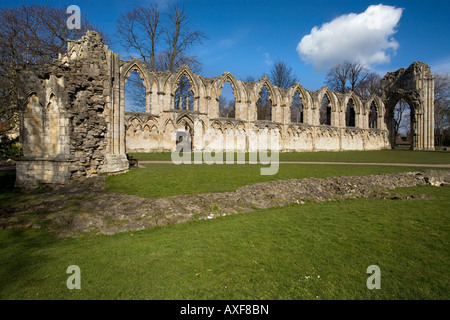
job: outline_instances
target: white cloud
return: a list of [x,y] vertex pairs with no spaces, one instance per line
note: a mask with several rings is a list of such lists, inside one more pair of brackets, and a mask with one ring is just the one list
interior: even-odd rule
[[270,55],[265,48],[264,48],[260,46],[260,47],[257,48],[258,53],[259,52],[263,52],[264,62],[266,65],[270,66],[274,63],[273,62],[271,58]]
[[273,61],[271,59],[270,54],[266,52],[265,54],[264,52],[265,61],[264,61],[266,65],[267,65],[271,66],[273,63]]
[[226,39],[219,40],[217,44],[219,47],[228,48],[229,48],[235,45],[236,41],[237,42],[235,38],[224,38]]
[[304,36],[297,47],[297,52],[302,60],[313,65],[319,71],[329,68],[345,60],[361,63],[368,66],[390,62],[390,55],[395,53],[399,46],[398,42],[391,37],[396,33],[396,28],[402,15],[403,9],[380,4],[370,6],[362,13],[358,14],[352,13],[340,16],[330,22],[326,23],[319,27],[315,26],[309,35]]

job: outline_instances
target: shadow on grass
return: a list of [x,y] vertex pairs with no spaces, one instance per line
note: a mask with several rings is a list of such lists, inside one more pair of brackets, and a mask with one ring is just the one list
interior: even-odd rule
[[40,230],[18,229],[6,230],[0,232],[0,299],[2,295],[1,292],[7,292],[9,287],[15,283],[24,280],[20,278],[23,275],[34,275],[30,278],[38,277],[40,270],[40,266],[44,265],[49,263],[49,258],[41,249],[46,249],[55,243],[58,240]]
[[[20,275],[37,273],[38,269],[37,265],[48,259],[39,249],[48,247],[56,240],[49,235],[43,235],[42,230],[18,229],[0,231],[0,298],[2,292],[15,282],[20,281]],[[0,171],[0,215],[8,215],[8,208],[10,203],[20,194],[20,190],[14,187],[16,175],[16,170]],[[27,250],[22,249],[27,248]]]
[[0,171],[0,195],[4,194],[5,193],[9,193],[16,190],[14,186],[16,177],[16,171],[14,170],[9,170],[7,171]]

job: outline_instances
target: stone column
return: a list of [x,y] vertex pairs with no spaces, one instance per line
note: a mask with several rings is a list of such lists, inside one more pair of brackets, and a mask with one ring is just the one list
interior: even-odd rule
[[151,113],[152,105],[152,91],[151,93],[150,89],[146,88],[146,108],[145,112],[150,113]]
[[109,96],[107,98],[110,110],[107,114],[108,122],[108,133],[109,137],[108,142],[109,145],[107,149],[109,152],[105,154],[105,161],[99,172],[104,172],[108,173],[128,171],[129,165],[126,155],[125,146],[125,94],[124,89],[125,83],[123,75],[120,72],[120,62],[119,55],[107,49],[106,57],[108,61],[107,65],[109,70],[104,70],[101,72],[110,76],[110,86],[103,91],[109,92]]
[[430,115],[429,119],[430,123],[430,129],[429,142],[430,140],[429,148],[430,150],[434,150],[434,117],[435,119],[434,112],[434,91],[435,93],[434,86],[434,79],[431,74],[431,77],[427,80],[428,84],[428,106],[430,111]]

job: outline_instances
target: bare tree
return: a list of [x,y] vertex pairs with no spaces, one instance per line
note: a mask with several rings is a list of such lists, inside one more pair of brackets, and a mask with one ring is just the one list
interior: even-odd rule
[[168,16],[170,23],[165,30],[166,42],[168,47],[167,52],[167,67],[166,69],[172,72],[177,68],[183,64],[186,64],[195,67],[195,64],[198,63],[198,59],[194,56],[189,55],[188,50],[194,45],[202,42],[202,41],[206,36],[200,30],[191,30],[190,27],[191,22],[184,9],[179,7],[178,5],[174,5]]
[[190,83],[188,78],[184,75],[179,79],[179,80],[177,84],[177,89],[175,93],[174,100],[174,109],[187,110],[194,110],[194,104],[192,86]]
[[68,39],[79,39],[87,30],[95,28],[83,15],[81,29],[68,29],[66,8],[56,8],[34,4],[11,8],[4,7],[0,9],[0,119],[2,123],[0,131],[10,130],[14,125],[14,120],[17,114],[16,90],[14,80],[18,69],[41,65],[52,62],[58,55],[66,52],[66,43]]
[[244,80],[244,82],[254,82],[256,81],[255,77],[251,76],[253,75],[248,75]]
[[160,12],[157,4],[153,3],[148,7],[136,6],[133,10],[121,15],[117,22],[117,29],[123,45],[124,45],[130,55],[137,53],[140,59],[148,65],[150,69],[155,70],[156,66],[156,49],[162,30],[160,27]]
[[355,92],[360,85],[366,78],[368,74],[368,70],[364,65],[347,61],[343,62],[330,69],[325,78],[326,80],[326,85],[331,89],[341,93],[345,93],[351,90]]
[[369,128],[378,128],[378,111],[374,101],[373,103],[372,101],[369,112]]
[[219,99],[219,115],[220,117],[233,118],[235,117],[235,100],[233,99],[230,100],[221,95]]
[[322,125],[331,125],[331,111],[330,100],[329,100],[327,95],[325,94],[321,102],[321,105],[319,111],[319,123]]
[[348,70],[349,88],[350,90],[355,92],[356,88],[360,86],[361,82],[365,80],[368,74],[368,70],[364,65],[356,63],[351,63],[347,62]]
[[344,93],[347,92],[348,70],[346,63],[342,63],[337,65],[331,69],[330,70],[327,74],[325,78],[326,80],[326,84],[329,88],[338,92]]
[[347,105],[345,112],[345,123],[346,127],[355,127],[355,111],[352,98],[350,99]]
[[355,93],[364,99],[367,99],[372,95],[380,96],[382,91],[381,86],[381,78],[378,74],[374,72],[371,72],[367,74],[367,76],[363,79],[365,80],[360,81],[358,86],[355,89]]
[[410,107],[405,100],[401,99],[397,103],[393,111],[393,127],[394,137],[396,137],[400,134],[405,134],[403,135],[408,136],[410,132],[410,116],[411,114]]
[[264,85],[259,94],[259,98],[256,103],[257,113],[257,120],[267,120],[271,121],[272,119],[272,103],[271,101],[269,92],[266,86],[265,87]]
[[[117,29],[123,46],[127,48],[129,57],[137,57],[148,65],[149,69],[159,71],[169,71],[173,72],[182,65],[186,64],[195,72],[201,71],[201,65],[197,57],[189,54],[189,50],[196,44],[200,44],[205,37],[203,33],[197,30],[191,31],[191,22],[184,9],[175,4],[167,14],[163,14],[156,3],[146,7],[136,5],[131,11],[121,15],[117,22]],[[178,84],[177,94],[174,100],[174,108],[193,109],[193,100],[191,91],[191,83],[184,77]],[[139,111],[146,110],[141,101],[145,101],[145,94],[142,94],[142,81],[131,80],[126,86],[126,100],[138,106]]]
[[155,4],[148,7],[137,6],[132,10],[122,15],[117,21],[118,32],[120,36],[122,43],[129,51],[129,56],[133,58],[137,56],[147,64],[151,70],[164,71],[168,70],[172,72],[184,64],[188,65],[194,72],[198,72],[201,68],[198,58],[189,53],[190,49],[196,44],[200,44],[206,36],[200,30],[192,30],[191,25],[192,24],[184,8],[177,5],[173,6],[168,14],[161,13],[160,8]]
[[[272,84],[276,86],[281,88],[286,89],[294,85],[297,81],[297,79],[293,72],[292,68],[282,61],[278,60],[274,64],[272,68],[268,77]],[[257,120],[272,120],[272,102],[270,98],[269,92],[266,86],[263,86],[259,94],[259,98],[256,103],[257,113]],[[294,110],[300,111],[295,108],[301,108],[301,102],[297,103],[294,101]],[[256,80],[251,76],[246,77],[246,82],[253,82]],[[299,112],[296,118],[296,123],[302,120]]]
[[137,71],[133,71],[127,79],[125,90],[126,90],[125,95],[126,93],[125,109],[126,111],[137,112],[146,112],[146,88],[144,87],[142,79],[141,80]]
[[296,91],[292,99],[291,108],[290,106],[291,114],[291,122],[299,123],[303,123],[303,106],[301,98],[299,93]]
[[435,102],[434,106],[435,122],[435,144],[439,146],[444,145],[450,145],[450,74],[435,74]]
[[282,61],[277,60],[274,64],[270,72],[269,78],[272,84],[281,88],[286,89],[294,85],[297,81],[297,79],[293,72],[292,68]]

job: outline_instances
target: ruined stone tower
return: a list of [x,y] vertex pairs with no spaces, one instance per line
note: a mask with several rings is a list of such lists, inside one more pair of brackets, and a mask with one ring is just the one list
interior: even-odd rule
[[383,93],[383,98],[386,108],[386,121],[390,134],[390,140],[392,145],[395,138],[393,134],[393,114],[395,106],[400,99],[404,99],[411,108],[411,127],[413,139],[412,144],[412,149],[417,150],[434,150],[434,78],[428,65],[421,62],[415,62],[406,69],[402,68],[394,72],[390,72],[382,79]]
[[23,70],[19,73],[17,85],[19,94],[18,98],[21,115],[20,137],[24,155],[17,163],[17,172],[16,185],[21,186],[38,183],[65,183],[69,178],[87,177],[103,172],[119,172],[128,170],[128,163],[125,152],[124,125],[124,111],[119,110],[119,57],[105,46],[98,32],[89,31],[80,41],[68,41],[68,53],[47,66],[37,70]]

